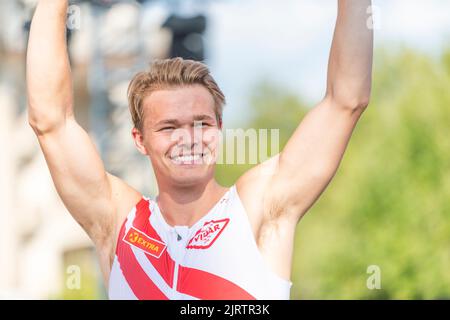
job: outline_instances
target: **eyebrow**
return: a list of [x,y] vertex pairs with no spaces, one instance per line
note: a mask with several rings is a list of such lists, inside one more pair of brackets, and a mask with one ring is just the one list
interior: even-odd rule
[[179,123],[180,122],[176,119],[165,119],[167,120],[163,120],[157,123],[156,126],[171,124],[174,125],[178,125]]
[[193,119],[195,120],[193,121],[205,120],[209,120],[213,121],[216,119],[208,115],[203,114],[205,115],[194,115]]
[[[181,122],[177,119],[164,119],[166,120],[162,120],[157,123],[156,126],[167,125],[169,124],[174,125],[179,125],[180,123]],[[216,119],[208,115],[204,114],[205,115],[194,115],[193,118],[194,121],[198,121],[207,120],[213,121]]]

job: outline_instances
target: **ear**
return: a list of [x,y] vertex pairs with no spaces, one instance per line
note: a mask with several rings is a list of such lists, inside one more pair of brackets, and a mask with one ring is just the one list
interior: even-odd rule
[[136,147],[141,154],[145,155],[149,155],[149,154],[144,145],[143,140],[144,139],[142,133],[136,128],[134,126],[131,132],[133,139],[135,143]]

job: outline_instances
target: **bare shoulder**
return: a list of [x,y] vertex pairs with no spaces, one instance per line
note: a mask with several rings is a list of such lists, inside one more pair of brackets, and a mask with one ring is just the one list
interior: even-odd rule
[[121,179],[109,173],[107,173],[108,178],[110,182],[112,193],[112,200],[114,204],[115,208],[115,229],[116,231],[120,230],[122,223],[125,219],[128,214],[132,209],[142,198],[142,194],[131,186]]
[[273,157],[247,171],[237,180],[236,185],[237,191],[245,209],[252,227],[255,238],[258,238],[259,231],[264,221],[264,216],[265,212],[264,203],[265,194],[270,191],[270,182],[277,169],[279,154]]
[[118,236],[122,225],[126,217],[135,205],[139,202],[142,197],[142,194],[128,184],[123,180],[107,172],[107,176],[111,189],[111,200],[114,207],[114,211],[112,219],[112,223],[107,229],[107,233],[102,238],[94,240],[97,251],[99,255],[101,268],[106,280],[107,280],[114,257]]
[[290,268],[292,260],[292,254],[295,231],[296,224],[291,222],[286,215],[274,215],[273,212],[278,202],[272,204],[274,198],[272,194],[277,192],[274,188],[273,182],[278,170],[279,160],[279,154],[264,162],[248,171],[238,179],[236,183],[237,191],[247,213],[258,248],[265,261],[273,272],[284,279],[290,279]]
[[[111,185],[112,195],[112,199],[115,204],[117,209],[119,212],[125,210],[129,212],[130,211],[125,209],[130,209],[142,198],[142,194],[134,188],[132,187],[123,180],[107,172],[107,175]],[[126,215],[126,213],[123,214]]]
[[107,177],[111,187],[111,200],[113,204],[114,210],[112,219],[113,223],[108,230],[108,234],[106,234],[104,239],[99,239],[95,245],[101,250],[105,250],[109,252],[115,250],[115,243],[122,224],[128,214],[139,201],[142,197],[141,193],[132,187],[123,180],[107,172]]

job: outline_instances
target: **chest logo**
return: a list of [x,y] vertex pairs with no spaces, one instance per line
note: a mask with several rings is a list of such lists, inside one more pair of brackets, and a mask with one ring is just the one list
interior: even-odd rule
[[137,248],[154,257],[159,258],[166,248],[166,245],[162,242],[152,238],[147,235],[143,232],[137,229],[132,226],[126,234],[122,240],[127,243]]
[[206,249],[212,246],[212,245],[217,239],[223,231],[228,224],[230,219],[226,219],[218,220],[214,220],[206,222],[204,224],[195,234],[190,240],[186,248],[189,249]]

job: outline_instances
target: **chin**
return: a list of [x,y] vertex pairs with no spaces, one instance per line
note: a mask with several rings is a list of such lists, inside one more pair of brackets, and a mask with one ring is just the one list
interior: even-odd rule
[[198,176],[190,175],[192,176],[172,176],[171,179],[172,183],[177,186],[184,187],[188,187],[198,185],[206,181],[208,179],[204,176],[202,175],[200,176],[196,175]]
[[177,185],[184,186],[188,186],[197,185],[201,183],[205,182],[212,178],[214,174],[212,170],[207,170],[210,168],[201,167],[197,168],[179,168],[171,172],[170,176],[172,181]]
[[202,164],[188,163],[180,163],[166,158],[160,163],[155,163],[154,170],[159,173],[158,175],[165,180],[171,184],[184,187],[193,186],[207,182],[214,178],[214,171],[215,163],[211,164],[212,163],[207,164],[203,163]]

